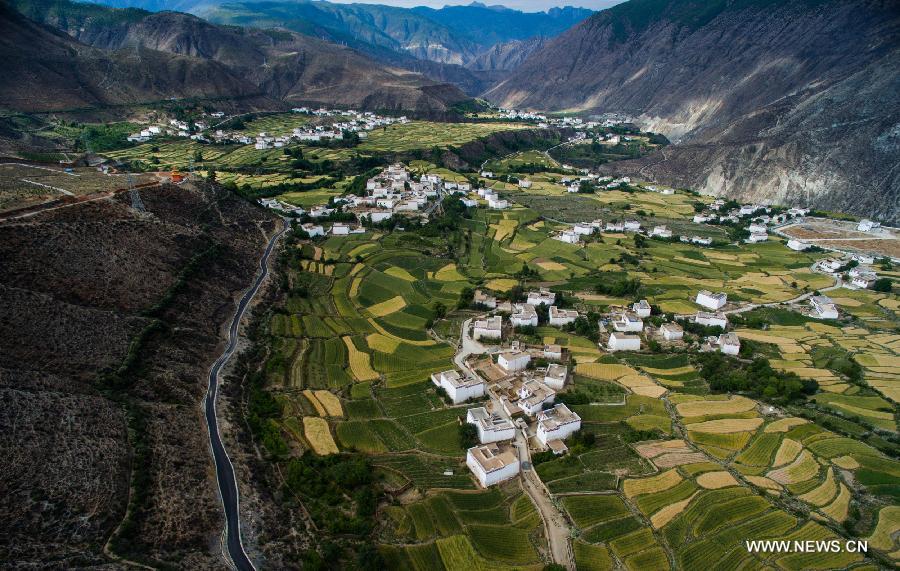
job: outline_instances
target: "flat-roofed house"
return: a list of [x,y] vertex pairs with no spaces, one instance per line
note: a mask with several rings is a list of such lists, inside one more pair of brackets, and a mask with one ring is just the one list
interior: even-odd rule
[[494,296],[488,294],[477,288],[474,293],[473,298],[473,302],[491,309],[495,309],[497,306],[497,298]]
[[701,290],[696,297],[696,303],[713,310],[717,310],[727,304],[727,294],[723,292],[714,293],[707,290]]
[[632,311],[639,317],[643,318],[651,316],[652,307],[646,299],[639,300],[639,302],[632,304]]
[[558,344],[549,344],[544,346],[543,354],[546,359],[550,360],[554,360],[558,361],[562,359],[562,347]]
[[562,365],[553,363],[548,365],[547,369],[544,375],[543,383],[555,390],[560,390],[564,388],[567,377],[568,368]]
[[520,351],[510,351],[498,355],[498,365],[508,372],[511,372],[523,370],[527,367],[531,359],[530,355],[528,353]]
[[483,444],[513,439],[515,436],[515,427],[511,421],[505,417],[495,412],[491,413],[484,406],[467,410],[467,423],[472,424],[476,427],[479,437],[479,442]]
[[800,240],[794,239],[789,239],[786,245],[788,248],[797,251],[803,251],[808,249],[812,247],[812,245],[806,242]]
[[681,325],[674,323],[665,323],[660,327],[659,331],[662,337],[667,341],[673,341],[682,339],[684,333]]
[[520,469],[520,462],[513,446],[491,443],[472,447],[467,452],[466,463],[482,487],[486,488],[517,476]]
[[524,304],[514,304],[515,311],[510,316],[510,320],[513,326],[517,327],[524,326],[538,326],[538,316],[534,306],[528,303]]
[[502,318],[499,316],[495,316],[485,319],[478,320],[474,321],[473,336],[476,341],[483,338],[492,339],[501,339],[502,333]]
[[555,326],[562,326],[574,322],[579,316],[578,311],[574,310],[556,308],[556,306],[551,306],[549,310],[549,324]]
[[456,370],[450,370],[437,373],[431,375],[432,382],[438,387],[443,388],[454,404],[459,404],[467,401],[473,398],[478,398],[484,396],[485,392],[485,384],[482,379],[474,377],[463,376]]
[[323,236],[325,235],[325,231],[322,225],[319,225],[311,223],[305,223],[301,225],[302,230],[306,232],[309,237]]
[[643,320],[635,313],[626,311],[617,315],[611,322],[614,329],[618,332],[643,332]]
[[721,312],[712,313],[699,311],[694,318],[694,322],[700,325],[725,328],[728,324],[727,316]]
[[549,306],[555,304],[556,294],[542,287],[539,291],[533,291],[529,292],[526,300],[528,304],[535,306],[542,304]]
[[734,333],[723,333],[718,338],[717,342],[722,353],[732,355],[738,355],[740,348],[740,338]]
[[550,409],[542,411],[537,415],[537,427],[536,436],[539,441],[546,446],[551,440],[564,440],[581,428],[581,418],[574,412],[569,409],[563,402]]
[[813,310],[811,316],[820,319],[837,319],[839,315],[837,308],[832,299],[823,295],[813,296],[810,299],[810,304]]
[[640,350],[640,337],[636,335],[631,335],[620,332],[613,332],[610,336],[607,347],[609,351],[635,351]]
[[515,403],[522,412],[529,416],[533,416],[542,410],[545,403],[552,403],[555,399],[555,391],[544,383],[535,379],[529,379],[521,382],[516,389],[517,402]]

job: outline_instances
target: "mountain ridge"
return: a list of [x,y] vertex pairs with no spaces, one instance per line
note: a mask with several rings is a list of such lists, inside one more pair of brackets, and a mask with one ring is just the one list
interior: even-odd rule
[[[679,182],[706,193],[799,204],[808,202],[896,220],[900,179],[891,167],[900,161],[897,144],[872,145],[880,137],[895,140],[890,134],[900,120],[897,75],[892,71],[900,53],[900,10],[889,3],[872,0],[793,0],[778,3],[767,0],[720,0],[709,3],[667,0],[633,0],[598,13],[545,45],[484,96],[491,101],[506,106],[587,112],[612,112],[630,115],[644,128],[662,133],[679,144],[666,149],[667,158],[647,157],[635,163],[635,171],[660,182]],[[859,70],[879,79],[880,91],[871,90]],[[705,164],[688,156],[693,149],[709,160]],[[631,168],[628,163],[614,166],[619,170]]]

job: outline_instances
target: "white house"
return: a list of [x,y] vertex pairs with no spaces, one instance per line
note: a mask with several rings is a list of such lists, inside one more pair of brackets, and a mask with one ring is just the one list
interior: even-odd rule
[[481,171],[480,174],[481,177],[488,178],[493,178],[494,175],[493,172],[489,171]]
[[499,354],[497,362],[499,366],[503,368],[507,372],[513,372],[523,370],[526,368],[531,359],[530,354],[520,351],[512,351]]
[[764,233],[753,233],[747,238],[745,240],[746,243],[758,243],[765,242],[769,239],[767,233],[763,232]]
[[558,361],[562,359],[562,347],[558,344],[548,344],[544,346],[543,353],[546,359]]
[[668,229],[666,225],[660,225],[654,227],[651,232],[651,236],[665,238],[669,238],[673,235],[672,231]]
[[553,237],[556,239],[563,242],[571,244],[580,244],[580,235],[572,230],[566,230]]
[[803,251],[809,249],[811,246],[811,244],[795,239],[789,239],[786,245],[788,248],[797,251]]
[[333,235],[349,235],[350,231],[350,226],[346,224],[342,223],[335,223],[330,230]]
[[699,311],[694,318],[694,322],[700,325],[725,328],[728,324],[727,316],[721,312],[712,313]]
[[531,187],[532,186],[532,182],[530,180],[526,179],[520,179],[518,184],[520,188],[524,188],[526,189]]
[[640,350],[640,337],[636,335],[631,335],[614,331],[610,336],[607,347],[609,351],[635,351]]
[[516,392],[518,399],[516,403],[517,407],[528,416],[533,416],[543,409],[544,404],[553,402],[555,398],[555,391],[545,384],[535,379],[531,379],[522,383],[518,388]]
[[490,413],[483,406],[467,410],[467,423],[472,424],[476,427],[481,445],[482,444],[490,443],[513,439],[515,436],[515,427],[511,421],[505,417],[497,413]]
[[477,320],[474,323],[473,336],[475,340],[479,340],[483,338],[492,339],[501,339],[502,333],[502,318],[499,316],[494,316],[487,319]]
[[462,198],[461,201],[466,207],[471,207],[469,208],[475,207],[478,205],[477,200],[470,198]]
[[324,236],[325,232],[322,225],[318,225],[311,223],[305,223],[301,225],[301,229],[307,233],[311,237]]
[[727,304],[727,294],[723,292],[713,293],[707,290],[701,290],[696,297],[695,303],[713,310],[717,310]]
[[473,297],[473,302],[491,309],[496,309],[497,305],[497,298],[482,291],[481,289],[475,290]]
[[860,264],[874,264],[874,258],[873,256],[861,253],[855,253],[851,255],[852,259],[856,261]]
[[699,245],[705,245],[707,246],[712,244],[712,238],[706,237],[694,236],[689,240],[693,243]]
[[626,311],[619,314],[613,319],[611,323],[615,331],[620,332],[642,332],[644,324],[641,318],[637,314]]
[[469,377],[461,375],[458,370],[449,370],[438,373],[431,374],[431,380],[436,386],[444,389],[454,404],[459,404],[471,399],[484,396],[485,392],[485,382],[479,378]]
[[723,333],[718,338],[718,343],[721,353],[732,355],[738,355],[740,348],[740,338],[734,333]]
[[645,299],[639,300],[639,302],[632,304],[632,310],[637,316],[642,318],[649,317],[651,314],[652,309],[650,303]]
[[765,234],[767,233],[767,228],[766,224],[756,223],[751,223],[746,229],[752,234],[760,233]]
[[675,323],[665,323],[660,327],[659,331],[662,337],[667,341],[673,341],[683,339],[683,328],[679,325]]
[[555,326],[562,326],[574,322],[577,318],[579,314],[576,310],[561,309],[554,306],[549,307],[549,324]]
[[534,306],[527,303],[525,304],[514,304],[515,312],[511,314],[510,319],[511,322],[514,327],[529,326],[538,326],[538,316]]
[[528,293],[527,299],[527,303],[534,306],[542,304],[549,306],[555,303],[556,295],[555,293],[543,288],[538,291],[532,291]]
[[693,218],[693,222],[696,223],[704,223],[710,220],[710,217],[707,216],[702,214],[696,214]]
[[639,221],[629,220],[624,222],[624,231],[629,232],[636,232],[640,231],[641,227],[641,223]]
[[555,390],[560,390],[564,388],[567,377],[568,369],[566,366],[554,363],[548,365],[543,381],[546,385]]
[[495,196],[488,198],[488,204],[489,208],[496,209],[504,209],[508,208],[508,201]]
[[604,229],[608,232],[623,232],[625,229],[625,224],[620,222],[607,222]]
[[857,226],[857,230],[861,232],[869,232],[874,229],[880,228],[880,223],[872,221],[868,219],[862,219]]
[[581,428],[581,418],[575,413],[570,410],[564,403],[556,404],[553,408],[538,413],[537,429],[536,434],[538,440],[546,446],[550,440],[564,440]]
[[576,223],[573,227],[572,231],[577,234],[582,235],[589,235],[593,234],[596,228],[592,224],[586,223]]
[[829,297],[822,295],[817,296],[812,296],[810,299],[810,304],[813,309],[811,316],[820,319],[837,319],[839,316],[837,308],[833,301]]
[[851,278],[851,284],[856,287],[863,289],[868,289],[872,287],[877,278],[874,274],[864,274]]
[[501,446],[496,443],[491,443],[470,448],[467,452],[466,463],[482,486],[486,488],[517,476],[520,469],[519,459],[515,449],[511,446]]

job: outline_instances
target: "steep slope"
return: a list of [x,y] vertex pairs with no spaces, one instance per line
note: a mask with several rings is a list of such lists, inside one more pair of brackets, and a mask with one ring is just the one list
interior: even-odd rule
[[25,18],[0,3],[0,59],[3,63],[6,80],[0,82],[0,99],[7,108],[23,111],[47,111],[145,102],[173,98],[244,97],[258,93],[258,88],[232,72],[229,68],[217,62],[145,49],[122,51],[103,51],[80,44],[68,36]]
[[689,184],[708,193],[800,203],[808,196],[819,206],[850,208],[859,213],[896,219],[898,208],[898,150],[896,128],[900,115],[896,67],[900,52],[900,8],[896,3],[876,0],[788,0],[720,0],[713,2],[674,0],[632,0],[591,17],[534,54],[507,79],[486,93],[490,100],[511,106],[627,113],[644,125],[682,144],[665,150],[666,157],[649,157],[634,165],[616,165],[621,169],[632,168],[660,180]]
[[189,14],[169,12],[151,13],[133,9],[121,10],[57,0],[22,0],[16,5],[29,16],[57,27],[82,42],[107,51],[126,51],[137,47],[215,62],[269,96],[293,104],[336,105],[383,109],[415,110],[424,113],[444,113],[451,104],[466,98],[458,89],[429,80],[421,75],[378,65],[355,51],[310,37],[285,31],[245,29],[229,26],[217,26]]
[[475,70],[513,70],[522,64],[530,55],[543,47],[547,41],[542,37],[536,37],[526,40],[513,40],[497,44],[480,54],[473,60],[468,63],[467,68]]
[[215,549],[223,524],[204,423],[199,406],[205,391],[205,374],[215,357],[222,338],[220,326],[232,317],[235,295],[251,284],[266,237],[276,226],[273,217],[232,194],[220,190],[183,185],[140,190],[146,213],[133,211],[127,193],[0,224],[0,331],[4,341],[0,359],[0,450],[5,460],[0,478],[9,492],[0,497],[0,514],[4,522],[0,551],[6,569],[123,567],[110,562],[103,549],[110,536],[116,553],[166,568],[215,569],[224,566]]

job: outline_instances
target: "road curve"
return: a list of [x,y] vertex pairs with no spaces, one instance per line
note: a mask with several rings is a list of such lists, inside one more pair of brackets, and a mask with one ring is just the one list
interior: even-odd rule
[[203,403],[210,442],[210,446],[214,461],[217,481],[226,519],[225,532],[225,548],[234,568],[240,571],[254,571],[255,567],[244,550],[241,539],[240,528],[239,494],[233,465],[224,446],[219,431],[216,413],[216,400],[220,371],[234,353],[238,339],[238,328],[246,309],[268,275],[268,261],[278,239],[285,233],[287,226],[285,226],[271,238],[260,260],[260,270],[253,285],[244,293],[238,304],[229,328],[228,343],[225,349],[211,367],[208,378],[208,389]]

